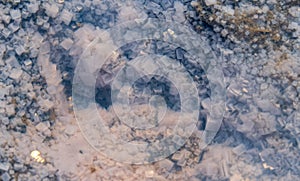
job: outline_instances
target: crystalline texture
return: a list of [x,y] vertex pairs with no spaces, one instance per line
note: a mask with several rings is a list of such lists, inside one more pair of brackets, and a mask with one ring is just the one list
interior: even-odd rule
[[69,50],[72,46],[73,45],[73,41],[69,38],[67,39],[66,39],[60,44],[65,50]]
[[73,15],[73,14],[66,10],[63,10],[61,14],[61,20],[67,25],[69,25],[72,19]]
[[11,18],[14,20],[20,19],[21,17],[21,13],[19,9],[12,9],[10,12]]
[[49,5],[49,4],[45,6],[46,12],[47,15],[53,18],[57,17],[59,10],[59,9],[55,4]]

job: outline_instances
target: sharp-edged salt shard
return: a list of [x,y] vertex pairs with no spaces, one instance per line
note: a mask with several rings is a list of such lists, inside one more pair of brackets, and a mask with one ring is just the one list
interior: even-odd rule
[[68,11],[64,9],[61,13],[61,17],[60,15],[62,21],[67,25],[69,25],[73,17],[73,14]]
[[21,13],[19,9],[14,9],[10,10],[10,15],[13,20],[16,20],[21,18]]
[[74,41],[69,38],[68,38],[64,40],[63,40],[60,45],[66,50],[69,50],[72,46],[74,42],[72,42]]

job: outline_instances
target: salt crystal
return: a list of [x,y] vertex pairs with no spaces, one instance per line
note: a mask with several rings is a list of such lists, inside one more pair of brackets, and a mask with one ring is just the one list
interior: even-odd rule
[[38,101],[40,102],[39,103],[41,107],[46,109],[47,110],[51,109],[54,105],[54,103],[53,102],[46,99],[42,99]]
[[19,171],[22,170],[23,166],[23,164],[17,163],[14,164],[14,169],[15,171]]
[[50,4],[46,5],[45,4],[46,13],[47,15],[53,18],[55,18],[58,14],[59,10],[58,6],[57,6],[54,4],[48,5]]
[[154,171],[152,170],[149,170],[145,171],[145,174],[146,178],[152,178],[154,175]]
[[65,128],[65,133],[70,136],[74,134],[77,130],[77,127],[72,125],[71,126],[67,126],[66,130]]
[[[5,118],[2,118],[2,124],[7,125],[11,122],[9,120],[6,116]],[[3,111],[3,113],[4,113],[4,112]]]
[[65,39],[60,45],[66,50],[69,50],[72,46],[73,45],[73,41],[69,38]]
[[21,45],[19,45],[15,50],[15,52],[19,55],[23,54],[25,52],[25,48]]
[[2,18],[3,21],[7,24],[9,24],[11,19],[11,17],[7,15],[3,15]]
[[162,168],[166,171],[167,171],[171,170],[174,164],[173,162],[168,159],[163,159],[165,160],[159,161],[158,165],[159,163],[160,168]]
[[5,108],[6,112],[6,114],[9,116],[15,115],[15,107],[14,106],[10,104],[11,105],[7,105]]
[[210,6],[216,4],[218,2],[215,0],[205,0],[205,4],[208,6]]
[[39,32],[35,32],[34,37],[33,35],[32,39],[37,47],[38,46],[42,43],[42,42],[44,38],[43,37]]
[[291,7],[288,11],[289,13],[289,14],[293,16],[294,17],[300,17],[300,8],[296,6]]
[[20,19],[21,17],[21,13],[19,9],[14,9],[10,10],[10,15],[13,20]]
[[27,9],[29,12],[34,14],[35,13],[39,10],[39,6],[38,3],[32,3],[28,5]]
[[61,20],[67,25],[69,25],[73,17],[73,14],[68,11],[64,9],[61,14]]
[[246,149],[244,145],[242,144],[241,144],[236,147],[232,149],[233,153],[237,154],[235,155],[240,155],[246,151]]
[[40,49],[39,49],[41,54],[46,54],[50,52],[50,43],[46,41],[47,42],[45,42],[41,45]]
[[225,6],[222,8],[225,12],[226,13],[232,16],[234,15],[234,9],[233,9],[229,6]]
[[8,171],[9,169],[9,163],[2,163],[4,162],[0,163],[0,170]]
[[199,2],[196,1],[192,1],[191,4],[191,6],[196,7],[199,5]]
[[28,59],[24,61],[24,65],[27,66],[28,66],[32,65],[32,61]]
[[2,44],[0,44],[0,55],[3,55],[6,50],[6,46]]
[[10,73],[9,77],[15,80],[18,80],[21,76],[23,72],[21,69],[17,69],[15,68],[11,71],[11,75]]
[[43,29],[47,29],[46,30],[50,28],[50,23],[46,22],[43,24]]
[[18,30],[19,30],[19,26],[14,23],[10,23],[12,24],[9,24],[8,28],[14,33],[15,32]]
[[2,35],[6,38],[8,38],[11,33],[12,32],[8,29],[6,28],[2,30]]
[[47,120],[47,122],[41,122],[35,126],[36,128],[39,132],[43,132],[47,131],[50,126],[50,124]]
[[10,177],[11,178],[9,174],[6,172],[1,175],[1,180],[6,181],[10,181]]
[[0,100],[2,97],[3,99],[5,95],[9,95],[9,88],[8,90],[7,86],[4,86],[0,85]]
[[258,99],[256,102],[258,107],[261,109],[262,109],[262,111],[266,112],[270,112],[270,113],[278,115],[279,113],[280,115],[280,110],[270,101],[266,99]]

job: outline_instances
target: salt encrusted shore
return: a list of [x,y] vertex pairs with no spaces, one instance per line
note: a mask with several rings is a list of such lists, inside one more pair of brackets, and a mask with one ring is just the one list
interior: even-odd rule
[[[96,0],[72,1],[35,1],[5,0],[0,3],[0,135],[0,170],[1,180],[167,180],[297,180],[300,175],[300,136],[300,106],[299,102],[300,84],[300,44],[299,40],[300,30],[300,5],[298,1],[269,0],[237,1],[206,0],[194,1],[187,0],[175,1],[171,0],[159,1],[100,1]],[[76,61],[84,50],[95,37],[104,30],[123,22],[141,18],[157,18],[161,20],[175,21],[191,27],[202,37],[206,37],[210,47],[220,59],[226,83],[227,93],[226,112],[220,129],[213,141],[206,149],[200,150],[197,145],[202,125],[179,151],[156,163],[144,165],[132,165],[119,163],[105,157],[93,149],[83,137],[77,124],[72,108],[72,82]],[[118,120],[113,115],[108,103],[99,105],[99,112],[110,120]],[[134,57],[135,49],[129,46],[130,51],[124,53],[128,57]],[[39,150],[41,159],[33,158],[31,152]],[[203,107],[209,107],[209,101],[204,101]]]

